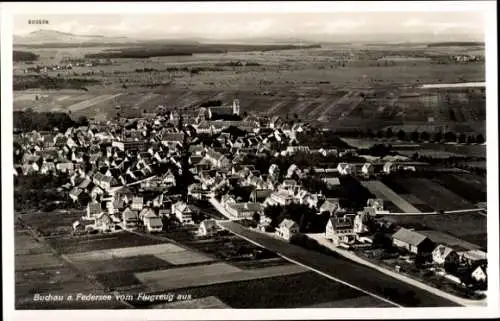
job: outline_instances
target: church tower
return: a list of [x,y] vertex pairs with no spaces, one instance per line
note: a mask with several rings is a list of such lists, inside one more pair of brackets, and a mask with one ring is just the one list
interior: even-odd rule
[[239,101],[238,99],[234,99],[233,102],[233,114],[239,115],[240,113],[240,108]]

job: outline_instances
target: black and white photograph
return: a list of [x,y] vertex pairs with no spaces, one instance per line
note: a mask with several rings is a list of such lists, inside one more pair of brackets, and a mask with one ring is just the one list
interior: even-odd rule
[[496,20],[494,2],[350,2],[296,2],[176,3],[90,3],[47,3],[2,5],[2,179],[4,278],[10,318],[22,319],[19,313],[31,312],[33,316],[75,310],[82,316],[91,311],[94,319],[138,318],[157,319],[185,311],[186,318],[278,318],[279,313],[256,312],[282,308],[285,317],[402,316],[399,311],[421,310],[421,316],[433,316],[433,308],[443,308],[438,316],[463,316],[465,310],[475,311],[473,316],[498,315],[498,158]]

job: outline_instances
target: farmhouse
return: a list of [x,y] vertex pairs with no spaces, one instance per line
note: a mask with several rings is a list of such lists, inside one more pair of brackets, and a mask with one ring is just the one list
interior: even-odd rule
[[487,278],[487,270],[486,268],[481,266],[477,266],[472,273],[471,276],[475,281],[480,282],[486,282]]
[[201,222],[199,227],[198,230],[198,235],[203,236],[212,236],[217,232],[218,228],[215,220],[213,219],[206,219]]
[[374,166],[370,163],[365,163],[362,168],[362,174],[368,177],[369,177],[374,174]]
[[137,225],[139,219],[137,211],[134,211],[129,208],[126,208],[122,213],[122,221],[125,229],[134,229],[138,226]]
[[103,211],[99,202],[89,202],[87,206],[87,218],[94,218],[100,214],[104,212]]
[[417,232],[404,228],[400,228],[392,237],[394,246],[405,250],[411,253],[418,255],[426,255],[431,253],[433,249],[433,242],[427,237]]
[[277,192],[272,192],[266,199],[264,202],[265,205],[278,205],[285,206],[293,203],[294,197],[285,191],[275,191]]
[[461,259],[461,261],[473,268],[487,263],[487,253],[484,252],[480,250],[468,250],[470,251],[462,252],[458,253]]
[[299,227],[297,223],[292,220],[288,219],[284,219],[276,230],[276,235],[279,237],[284,239],[288,241],[290,240],[292,236],[299,233]]
[[433,250],[432,255],[433,262],[439,265],[450,264],[458,265],[460,259],[457,253],[451,248],[447,246],[440,244]]
[[351,244],[355,242],[357,234],[354,231],[354,224],[353,220],[350,215],[346,215],[341,217],[337,216],[333,216],[328,220],[325,231],[325,238],[332,241],[334,245],[347,244]]
[[133,210],[139,211],[143,209],[144,204],[143,199],[143,197],[136,196],[132,198],[132,202],[130,208]]
[[234,218],[239,219],[251,219],[253,214],[257,213],[261,214],[263,210],[263,205],[260,203],[254,203],[246,202],[244,203],[231,203],[227,204],[227,210],[230,215]]
[[183,224],[193,224],[192,213],[193,215],[193,213],[190,207],[185,203],[181,201],[179,201],[173,204],[172,205],[171,210],[172,212],[179,221]]
[[326,212],[330,214],[334,214],[340,207],[340,203],[339,199],[335,198],[327,198],[320,207],[318,213],[320,214]]
[[355,167],[353,164],[343,163],[339,163],[337,167],[337,171],[338,171],[340,175],[350,175],[355,174]]
[[368,199],[367,202],[367,207],[371,207],[372,208],[377,212],[378,211],[383,211],[384,209],[384,200],[382,199],[376,198],[378,199]]
[[99,230],[103,232],[110,232],[115,230],[115,224],[108,213],[101,213],[95,217],[95,223],[94,225],[95,229]]
[[160,232],[163,230],[163,226],[162,219],[159,217],[155,215],[150,213],[143,218],[144,225],[146,228],[148,232]]
[[385,163],[384,163],[383,167],[383,171],[385,174],[389,174],[395,170],[395,165],[391,162],[387,162]]

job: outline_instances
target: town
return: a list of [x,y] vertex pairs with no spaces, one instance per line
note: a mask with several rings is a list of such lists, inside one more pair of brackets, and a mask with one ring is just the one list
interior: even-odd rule
[[[32,177],[46,177],[45,181],[52,183],[36,188],[54,191],[43,195],[44,211],[79,212],[79,217],[67,225],[64,233],[77,240],[88,235],[145,235],[172,238],[180,231],[188,231],[196,239],[215,239],[233,233],[272,253],[276,249],[258,241],[257,235],[316,252],[335,254],[402,280],[408,279],[464,300],[484,300],[487,282],[487,255],[485,247],[462,239],[445,226],[439,226],[439,217],[458,217],[472,214],[486,217],[485,204],[477,203],[471,208],[430,208],[423,210],[399,191],[385,186],[399,177],[417,179],[444,170],[438,165],[399,154],[382,142],[370,149],[354,147],[330,130],[303,121],[298,117],[262,116],[240,111],[240,101],[236,98],[225,105],[220,102],[208,102],[202,107],[174,111],[165,106],[133,118],[121,117],[103,122],[91,120],[84,124],[60,127],[49,130],[18,133],[14,135],[15,185],[24,184]],[[16,200],[16,211],[23,212],[27,201]]]

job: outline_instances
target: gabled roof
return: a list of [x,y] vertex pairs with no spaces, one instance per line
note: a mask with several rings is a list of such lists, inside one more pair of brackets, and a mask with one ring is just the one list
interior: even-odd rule
[[399,240],[411,245],[417,246],[423,242],[424,240],[428,239],[427,237],[421,234],[414,231],[409,230],[405,228],[400,228],[397,232],[393,234],[392,238],[398,240]]
[[439,253],[439,255],[443,258],[445,258],[451,253],[455,251],[451,248],[441,244],[434,249],[433,254],[435,253]]
[[294,228],[298,228],[298,224],[294,221],[289,219],[285,219],[280,223],[279,227],[282,228],[290,229],[296,227]]
[[92,202],[88,204],[88,207],[90,214],[94,214],[101,213],[103,211],[100,203],[96,202]]
[[353,227],[353,221],[345,216],[341,217],[335,216],[333,216],[329,218],[329,222],[331,222],[333,228],[336,229],[352,229]]
[[136,211],[131,210],[130,208],[126,208],[122,213],[122,219],[137,219],[138,217],[138,212]]

